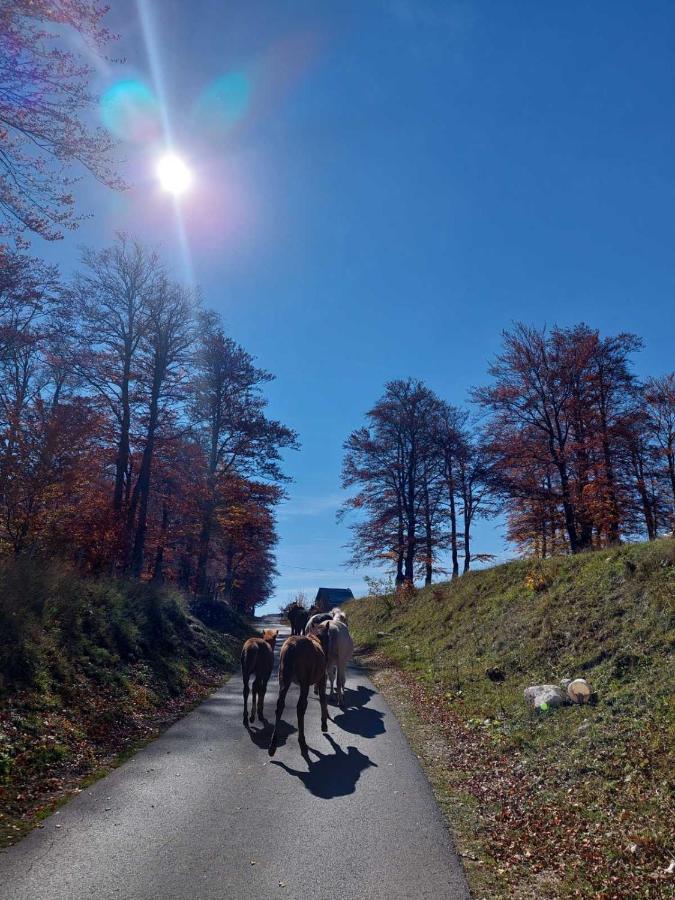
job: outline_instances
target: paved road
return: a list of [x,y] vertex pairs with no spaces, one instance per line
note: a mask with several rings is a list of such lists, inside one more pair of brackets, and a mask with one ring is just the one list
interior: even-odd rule
[[[225,900],[230,898],[304,900],[398,900],[420,898],[463,900],[469,895],[460,866],[428,784],[391,711],[363,673],[351,669],[347,682],[347,711],[329,705],[329,735],[321,735],[318,701],[310,695],[305,726],[311,761],[308,765],[299,754],[295,724],[296,687],[289,692],[284,720],[289,723],[273,761],[266,752],[271,726],[260,732],[257,722],[249,733],[242,725],[241,678],[237,677],[114,772],[80,794],[17,845],[0,854],[0,899],[5,900]],[[276,695],[276,669],[266,698],[266,714],[272,718]]]

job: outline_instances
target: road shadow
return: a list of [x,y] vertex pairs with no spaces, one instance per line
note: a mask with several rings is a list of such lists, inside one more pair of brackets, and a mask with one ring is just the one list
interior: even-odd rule
[[334,754],[325,754],[311,747],[308,752],[317,756],[317,760],[307,759],[308,767],[306,771],[291,768],[281,761],[275,760],[270,764],[279,767],[300,780],[308,791],[318,798],[327,799],[344,796],[354,793],[358,781],[364,769],[377,766],[370,758],[353,746],[349,746],[346,753],[328,734],[324,735],[334,750]]
[[378,710],[367,708],[367,704],[376,692],[360,684],[356,690],[349,689],[345,693],[346,704],[343,709],[332,717],[333,722],[344,731],[367,738],[373,738],[385,732],[384,714]]
[[[274,726],[272,721],[266,719],[261,723],[247,725],[247,731],[252,742],[260,749],[268,750]],[[297,731],[295,727],[281,720],[278,731],[278,746],[280,747],[284,745],[290,735]]]
[[385,727],[383,719],[384,714],[377,710],[366,708],[356,708],[354,709],[347,709],[333,716],[333,722],[344,731],[366,738],[373,738],[385,732]]
[[345,707],[349,709],[358,708],[363,708],[370,700],[376,692],[375,690],[368,688],[360,684],[356,690],[349,688],[345,690]]

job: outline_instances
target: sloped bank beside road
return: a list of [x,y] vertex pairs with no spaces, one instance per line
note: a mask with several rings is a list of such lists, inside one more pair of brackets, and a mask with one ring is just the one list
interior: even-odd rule
[[218,687],[237,661],[242,638],[249,633],[246,625],[231,613],[223,613],[218,631],[188,614],[184,599],[178,592],[144,584],[113,579],[97,580],[82,579],[66,567],[29,560],[23,563],[6,562],[0,568],[0,847],[13,843],[71,793],[107,771]]
[[[346,609],[362,657],[397,714],[425,766],[453,830],[475,897],[556,898],[560,897],[653,898],[673,896],[675,881],[667,871],[675,853],[672,793],[673,747],[673,603],[675,599],[675,540],[666,540],[542,562],[521,561],[472,573],[453,583],[432,586],[401,602],[390,596],[353,601]],[[539,714],[525,706],[522,690],[529,685],[583,674],[598,693],[597,706],[564,707]],[[485,673],[497,670],[502,682],[491,680]]]

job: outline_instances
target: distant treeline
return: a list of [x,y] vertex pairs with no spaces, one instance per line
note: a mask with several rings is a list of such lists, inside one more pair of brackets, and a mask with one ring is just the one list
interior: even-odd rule
[[641,382],[632,370],[631,356],[643,346],[639,338],[629,333],[607,338],[583,324],[565,329],[539,330],[520,324],[504,334],[503,349],[489,368],[491,384],[471,391],[472,411],[448,404],[421,382],[413,379],[392,381],[367,415],[367,424],[350,435],[345,444],[343,486],[352,492],[343,509],[360,513],[353,523],[352,562],[393,562],[397,585],[423,575],[428,584],[449,553],[451,576],[469,569],[473,557],[471,534],[476,518],[505,513],[508,539],[524,554],[542,557],[612,545],[624,539],[654,538],[675,528],[675,373]]
[[218,315],[203,308],[194,292],[171,280],[157,254],[123,235],[109,249],[83,251],[79,272],[66,284],[55,268],[35,258],[0,247],[0,554],[54,556],[71,559],[83,572],[126,574],[156,581],[171,580],[200,598],[222,597],[238,608],[248,611],[268,597],[274,576],[275,506],[283,496],[280,450],[296,446],[295,432],[268,417],[262,388],[273,376],[257,367],[249,354],[225,334]]

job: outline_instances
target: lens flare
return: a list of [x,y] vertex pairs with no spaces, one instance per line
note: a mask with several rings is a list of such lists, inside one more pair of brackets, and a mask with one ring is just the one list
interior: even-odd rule
[[219,78],[205,89],[196,106],[195,112],[203,127],[212,130],[228,130],[244,117],[249,107],[251,96],[251,86],[248,76],[242,72],[231,72]]
[[161,132],[161,116],[158,101],[150,88],[141,81],[134,79],[125,79],[112,84],[103,94],[100,101],[100,112],[103,123],[110,132],[120,139],[138,143],[156,140]]
[[190,186],[192,182],[192,173],[182,158],[169,152],[158,160],[156,171],[161,187],[168,192],[177,195],[184,193]]

